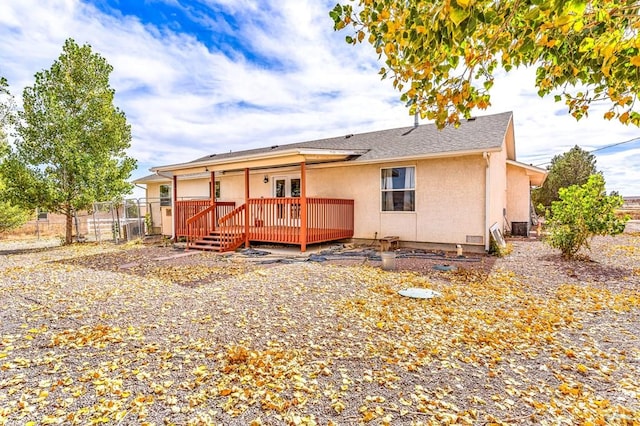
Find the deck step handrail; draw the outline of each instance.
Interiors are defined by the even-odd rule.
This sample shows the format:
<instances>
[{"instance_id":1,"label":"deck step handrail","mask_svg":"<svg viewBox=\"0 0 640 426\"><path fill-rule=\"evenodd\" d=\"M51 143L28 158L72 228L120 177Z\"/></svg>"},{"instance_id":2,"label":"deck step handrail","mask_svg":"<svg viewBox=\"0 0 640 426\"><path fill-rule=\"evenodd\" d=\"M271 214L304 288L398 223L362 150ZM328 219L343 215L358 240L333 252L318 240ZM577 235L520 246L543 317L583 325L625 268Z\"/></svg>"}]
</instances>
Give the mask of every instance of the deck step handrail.
<instances>
[{"instance_id":1,"label":"deck step handrail","mask_svg":"<svg viewBox=\"0 0 640 426\"><path fill-rule=\"evenodd\" d=\"M189 244L198 239L210 234L215 229L216 217L228 210L235 208L235 202L216 202L215 204L211 204L194 215L186 219L186 233L187 243Z\"/></svg>"},{"instance_id":2,"label":"deck step handrail","mask_svg":"<svg viewBox=\"0 0 640 426\"><path fill-rule=\"evenodd\" d=\"M227 251L234 250L240 246L245 239L245 224L246 204L241 205L225 215L218 220L218 231L220 246L220 251Z\"/></svg>"},{"instance_id":3,"label":"deck step handrail","mask_svg":"<svg viewBox=\"0 0 640 426\"><path fill-rule=\"evenodd\" d=\"M210 233L213 227L209 226L209 222L206 218L216 207L215 205L211 205L195 215L188 218L186 222L187 230L187 244L191 243L197 239L202 237ZM201 220L204 218L206 220Z\"/></svg>"},{"instance_id":4,"label":"deck step handrail","mask_svg":"<svg viewBox=\"0 0 640 426\"><path fill-rule=\"evenodd\" d=\"M247 205L243 204L238 207L235 208L230 212L218 219L218 224L222 226L226 224L229 220L231 218L236 215L240 212L247 208L246 207L246 206Z\"/></svg>"}]
</instances>

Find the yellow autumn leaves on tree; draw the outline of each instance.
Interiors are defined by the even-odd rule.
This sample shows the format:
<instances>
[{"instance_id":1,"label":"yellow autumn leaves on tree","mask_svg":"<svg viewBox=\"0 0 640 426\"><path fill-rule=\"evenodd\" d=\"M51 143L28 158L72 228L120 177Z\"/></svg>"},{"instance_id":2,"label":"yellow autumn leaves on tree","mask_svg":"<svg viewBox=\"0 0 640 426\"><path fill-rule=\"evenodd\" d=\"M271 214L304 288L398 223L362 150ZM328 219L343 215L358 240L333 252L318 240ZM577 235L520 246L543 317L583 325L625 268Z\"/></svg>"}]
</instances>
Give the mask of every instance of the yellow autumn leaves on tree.
<instances>
[{"instance_id":1,"label":"yellow autumn leaves on tree","mask_svg":"<svg viewBox=\"0 0 640 426\"><path fill-rule=\"evenodd\" d=\"M577 119L587 115L592 102L608 102L609 110L603 114L606 119L617 119L622 123L640 126L640 114L635 103L640 83L640 2L621 0L544 0L535 2L479 0L378 0L349 0L337 5L330 13L335 29L354 33L346 36L347 43L357 44L366 38L386 64L379 74L391 80L411 112L436 121L441 127L449 123L458 124L461 117L469 117L475 108L483 109L490 105L490 91L498 68L507 71L519 66L536 67L535 86L540 96L554 95L556 101L564 101L570 113Z\"/></svg>"}]
</instances>

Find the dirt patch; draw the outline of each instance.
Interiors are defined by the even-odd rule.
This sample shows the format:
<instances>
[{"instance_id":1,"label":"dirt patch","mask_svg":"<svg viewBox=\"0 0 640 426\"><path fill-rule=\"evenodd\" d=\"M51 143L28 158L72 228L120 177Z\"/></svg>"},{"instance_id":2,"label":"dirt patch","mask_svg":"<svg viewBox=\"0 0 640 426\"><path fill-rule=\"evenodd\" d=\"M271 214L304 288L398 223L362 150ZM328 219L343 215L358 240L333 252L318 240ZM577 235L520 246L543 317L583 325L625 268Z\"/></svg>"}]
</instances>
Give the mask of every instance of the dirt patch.
<instances>
[{"instance_id":1,"label":"dirt patch","mask_svg":"<svg viewBox=\"0 0 640 426\"><path fill-rule=\"evenodd\" d=\"M229 255L224 255L195 251L188 251L162 246L141 246L122 251L103 253L61 260L60 263L88 268L100 271L122 272L143 277L161 279L173 283L191 287L209 284L235 275L245 273L255 268L253 264L237 259L232 260Z\"/></svg>"}]
</instances>

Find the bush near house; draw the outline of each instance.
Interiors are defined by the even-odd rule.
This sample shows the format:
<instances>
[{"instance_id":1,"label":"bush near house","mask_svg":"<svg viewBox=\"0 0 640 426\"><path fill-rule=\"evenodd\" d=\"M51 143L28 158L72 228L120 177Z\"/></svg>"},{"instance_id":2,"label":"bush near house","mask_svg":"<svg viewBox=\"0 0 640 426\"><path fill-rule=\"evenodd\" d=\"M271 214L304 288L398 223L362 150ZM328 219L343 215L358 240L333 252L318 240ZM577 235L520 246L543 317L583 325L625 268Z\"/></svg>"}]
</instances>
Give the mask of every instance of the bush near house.
<instances>
[{"instance_id":1,"label":"bush near house","mask_svg":"<svg viewBox=\"0 0 640 426\"><path fill-rule=\"evenodd\" d=\"M550 231L546 241L550 246L561 250L563 257L572 258L584 247L589 248L589 240L596 235L615 235L623 232L628 216L618 217L616 211L622 206L623 200L620 195L606 195L604 179L601 174L592 174L584 185L574 185L559 190L560 200L552 202L551 213L551 218L548 223Z\"/></svg>"}]
</instances>

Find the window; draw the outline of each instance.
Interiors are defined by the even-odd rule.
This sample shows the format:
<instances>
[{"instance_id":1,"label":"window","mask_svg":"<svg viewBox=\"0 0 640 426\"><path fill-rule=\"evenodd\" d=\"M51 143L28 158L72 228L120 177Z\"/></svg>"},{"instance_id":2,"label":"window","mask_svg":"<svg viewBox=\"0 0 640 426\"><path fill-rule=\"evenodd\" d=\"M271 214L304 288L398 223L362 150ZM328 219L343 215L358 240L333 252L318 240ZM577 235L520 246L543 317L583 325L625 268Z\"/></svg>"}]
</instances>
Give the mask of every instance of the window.
<instances>
[{"instance_id":1,"label":"window","mask_svg":"<svg viewBox=\"0 0 640 426\"><path fill-rule=\"evenodd\" d=\"M45 209L37 209L37 220L40 221L47 221L48 219L48 211Z\"/></svg>"},{"instance_id":2,"label":"window","mask_svg":"<svg viewBox=\"0 0 640 426\"><path fill-rule=\"evenodd\" d=\"M159 189L160 195L160 205L163 206L170 206L171 204L171 187L170 185L162 184Z\"/></svg>"},{"instance_id":3,"label":"window","mask_svg":"<svg viewBox=\"0 0 640 426\"><path fill-rule=\"evenodd\" d=\"M291 178L290 182L291 190L291 197L300 197L301 193L301 179L299 178Z\"/></svg>"},{"instance_id":4,"label":"window","mask_svg":"<svg viewBox=\"0 0 640 426\"><path fill-rule=\"evenodd\" d=\"M215 181L215 199L220 199L220 181ZM209 185L209 197L211 197L211 185Z\"/></svg>"},{"instance_id":5,"label":"window","mask_svg":"<svg viewBox=\"0 0 640 426\"><path fill-rule=\"evenodd\" d=\"M415 167L398 167L396 168L387 168L381 169L381 201L382 211L415 211Z\"/></svg>"}]
</instances>

